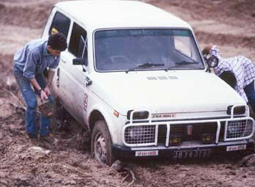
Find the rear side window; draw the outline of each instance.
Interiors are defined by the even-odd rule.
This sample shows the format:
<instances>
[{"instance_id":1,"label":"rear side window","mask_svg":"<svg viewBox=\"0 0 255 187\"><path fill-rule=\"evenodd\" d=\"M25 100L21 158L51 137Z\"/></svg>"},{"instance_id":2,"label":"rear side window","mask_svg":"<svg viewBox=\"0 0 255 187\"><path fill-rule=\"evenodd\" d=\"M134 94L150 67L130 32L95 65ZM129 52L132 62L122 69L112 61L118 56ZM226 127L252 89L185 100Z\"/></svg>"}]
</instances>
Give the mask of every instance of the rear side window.
<instances>
[{"instance_id":1,"label":"rear side window","mask_svg":"<svg viewBox=\"0 0 255 187\"><path fill-rule=\"evenodd\" d=\"M86 41L87 35L86 31L80 26L78 24L74 23L73 26L71 37L70 41L69 50L74 56L79 57L80 57L80 51L83 50L78 47L81 47L81 43L82 41ZM87 55L87 47L85 47L85 52L84 50L85 54L82 56L86 57Z\"/></svg>"},{"instance_id":2,"label":"rear side window","mask_svg":"<svg viewBox=\"0 0 255 187\"><path fill-rule=\"evenodd\" d=\"M55 33L59 32L63 33L67 38L69 28L70 26L70 19L61 13L60 12L56 12L56 13L53 19L52 24L49 31L49 35L55 34Z\"/></svg>"}]
</instances>

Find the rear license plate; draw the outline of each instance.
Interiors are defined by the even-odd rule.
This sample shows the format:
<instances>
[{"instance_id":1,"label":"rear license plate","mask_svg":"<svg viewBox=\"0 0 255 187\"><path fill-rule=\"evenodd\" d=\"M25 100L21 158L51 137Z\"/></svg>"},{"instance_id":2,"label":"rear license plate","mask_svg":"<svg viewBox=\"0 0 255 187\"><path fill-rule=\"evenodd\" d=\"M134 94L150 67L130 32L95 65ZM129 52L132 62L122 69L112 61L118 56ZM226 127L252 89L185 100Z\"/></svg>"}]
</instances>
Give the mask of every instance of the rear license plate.
<instances>
[{"instance_id":1,"label":"rear license plate","mask_svg":"<svg viewBox=\"0 0 255 187\"><path fill-rule=\"evenodd\" d=\"M135 154L136 157L149 156L158 156L158 150L154 150L156 151L136 151Z\"/></svg>"},{"instance_id":2,"label":"rear license plate","mask_svg":"<svg viewBox=\"0 0 255 187\"><path fill-rule=\"evenodd\" d=\"M192 158L203 157L209 157L211 154L211 149L198 149L194 150L186 150L174 151L173 158L176 159Z\"/></svg>"},{"instance_id":3,"label":"rear license plate","mask_svg":"<svg viewBox=\"0 0 255 187\"><path fill-rule=\"evenodd\" d=\"M232 151L245 150L246 150L246 143L245 145L241 145L231 146L227 146L226 149L227 152Z\"/></svg>"}]
</instances>

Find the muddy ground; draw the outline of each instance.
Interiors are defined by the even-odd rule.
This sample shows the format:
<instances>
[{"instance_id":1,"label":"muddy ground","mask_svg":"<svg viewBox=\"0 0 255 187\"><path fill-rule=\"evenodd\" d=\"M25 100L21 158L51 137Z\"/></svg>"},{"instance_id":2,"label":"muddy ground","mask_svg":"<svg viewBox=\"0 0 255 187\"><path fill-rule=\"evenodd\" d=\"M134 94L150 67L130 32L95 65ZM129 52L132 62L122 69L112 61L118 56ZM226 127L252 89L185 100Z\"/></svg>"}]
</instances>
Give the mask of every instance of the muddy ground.
<instances>
[{"instance_id":1,"label":"muddy ground","mask_svg":"<svg viewBox=\"0 0 255 187\"><path fill-rule=\"evenodd\" d=\"M245 167L238 164L242 157L238 155L228 156L219 156L215 158L200 160L173 161L163 160L125 161L125 167L133 171L136 181L132 183L132 178L126 170L118 172L111 168L101 164L91 158L86 141L86 131L80 128L74 120L67 116L64 122L53 121L53 135L56 140L55 144L42 144L38 142L32 142L25 136L23 102L19 92L13 80L12 71L12 60L14 52L27 42L40 37L45 23L53 4L62 0L0 0L0 7L0 187L26 186L41 187L49 186L53 187L74 186L134 186L138 187L147 186L218 186L226 187L235 186L255 186L255 165L251 164ZM162 8L180 17L192 25L201 48L207 43L214 43L222 49L222 56L227 57L238 54L242 54L250 58L255 62L255 0L196 0L192 1L186 0L142 0Z\"/></svg>"}]
</instances>

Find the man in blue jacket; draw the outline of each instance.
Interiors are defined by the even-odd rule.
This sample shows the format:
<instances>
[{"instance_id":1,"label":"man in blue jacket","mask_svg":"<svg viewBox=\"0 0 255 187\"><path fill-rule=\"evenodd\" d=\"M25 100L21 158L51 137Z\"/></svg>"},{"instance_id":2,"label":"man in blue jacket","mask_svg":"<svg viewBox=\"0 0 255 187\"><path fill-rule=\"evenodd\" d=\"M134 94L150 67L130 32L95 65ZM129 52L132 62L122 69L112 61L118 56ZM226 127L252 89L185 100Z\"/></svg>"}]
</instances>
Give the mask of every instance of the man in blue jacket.
<instances>
[{"instance_id":1,"label":"man in blue jacket","mask_svg":"<svg viewBox=\"0 0 255 187\"><path fill-rule=\"evenodd\" d=\"M58 66L60 58L60 53L65 50L67 46L66 41L66 37L61 33L57 33L52 35L48 39L41 39L35 40L30 42L21 49L15 53L14 58L14 70L13 68L14 75L27 106L25 119L26 127L26 131L28 135L31 139L35 139L39 134L42 139L45 138L45 141L49 135L49 131L50 121L49 117L45 116L40 116L40 128L38 132L36 121L36 115L37 103L36 94L38 94L41 100L45 100L49 99L53 103L53 98L51 94L50 87L54 74L54 72ZM43 73L47 69L48 73L47 79L45 78Z\"/></svg>"}]
</instances>

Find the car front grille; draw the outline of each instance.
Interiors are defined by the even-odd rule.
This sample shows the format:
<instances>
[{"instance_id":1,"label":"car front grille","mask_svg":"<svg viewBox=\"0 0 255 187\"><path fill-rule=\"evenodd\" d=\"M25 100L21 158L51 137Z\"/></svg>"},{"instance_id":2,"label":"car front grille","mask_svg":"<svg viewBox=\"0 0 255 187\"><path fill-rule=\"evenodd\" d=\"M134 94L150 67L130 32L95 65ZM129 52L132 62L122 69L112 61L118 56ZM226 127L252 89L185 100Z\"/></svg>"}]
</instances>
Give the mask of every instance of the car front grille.
<instances>
[{"instance_id":1,"label":"car front grille","mask_svg":"<svg viewBox=\"0 0 255 187\"><path fill-rule=\"evenodd\" d=\"M183 122L153 123L146 124L136 123L126 125L124 131L124 143L129 146L145 146L150 145L155 146L159 145L170 146L170 139L173 137L178 137L181 141L181 143L194 141L199 144L208 143L204 141L204 136L209 136L211 143L216 143L220 142L237 140L250 138L254 130L253 120L249 118L244 120L230 119L223 121L195 121Z\"/></svg>"},{"instance_id":2,"label":"car front grille","mask_svg":"<svg viewBox=\"0 0 255 187\"><path fill-rule=\"evenodd\" d=\"M190 123L192 124L185 124L171 125L170 130L170 137L173 136L180 136L182 137L182 141L200 141L202 137L203 134L213 134L215 139L217 128L217 123L200 123L196 124Z\"/></svg>"}]
</instances>

